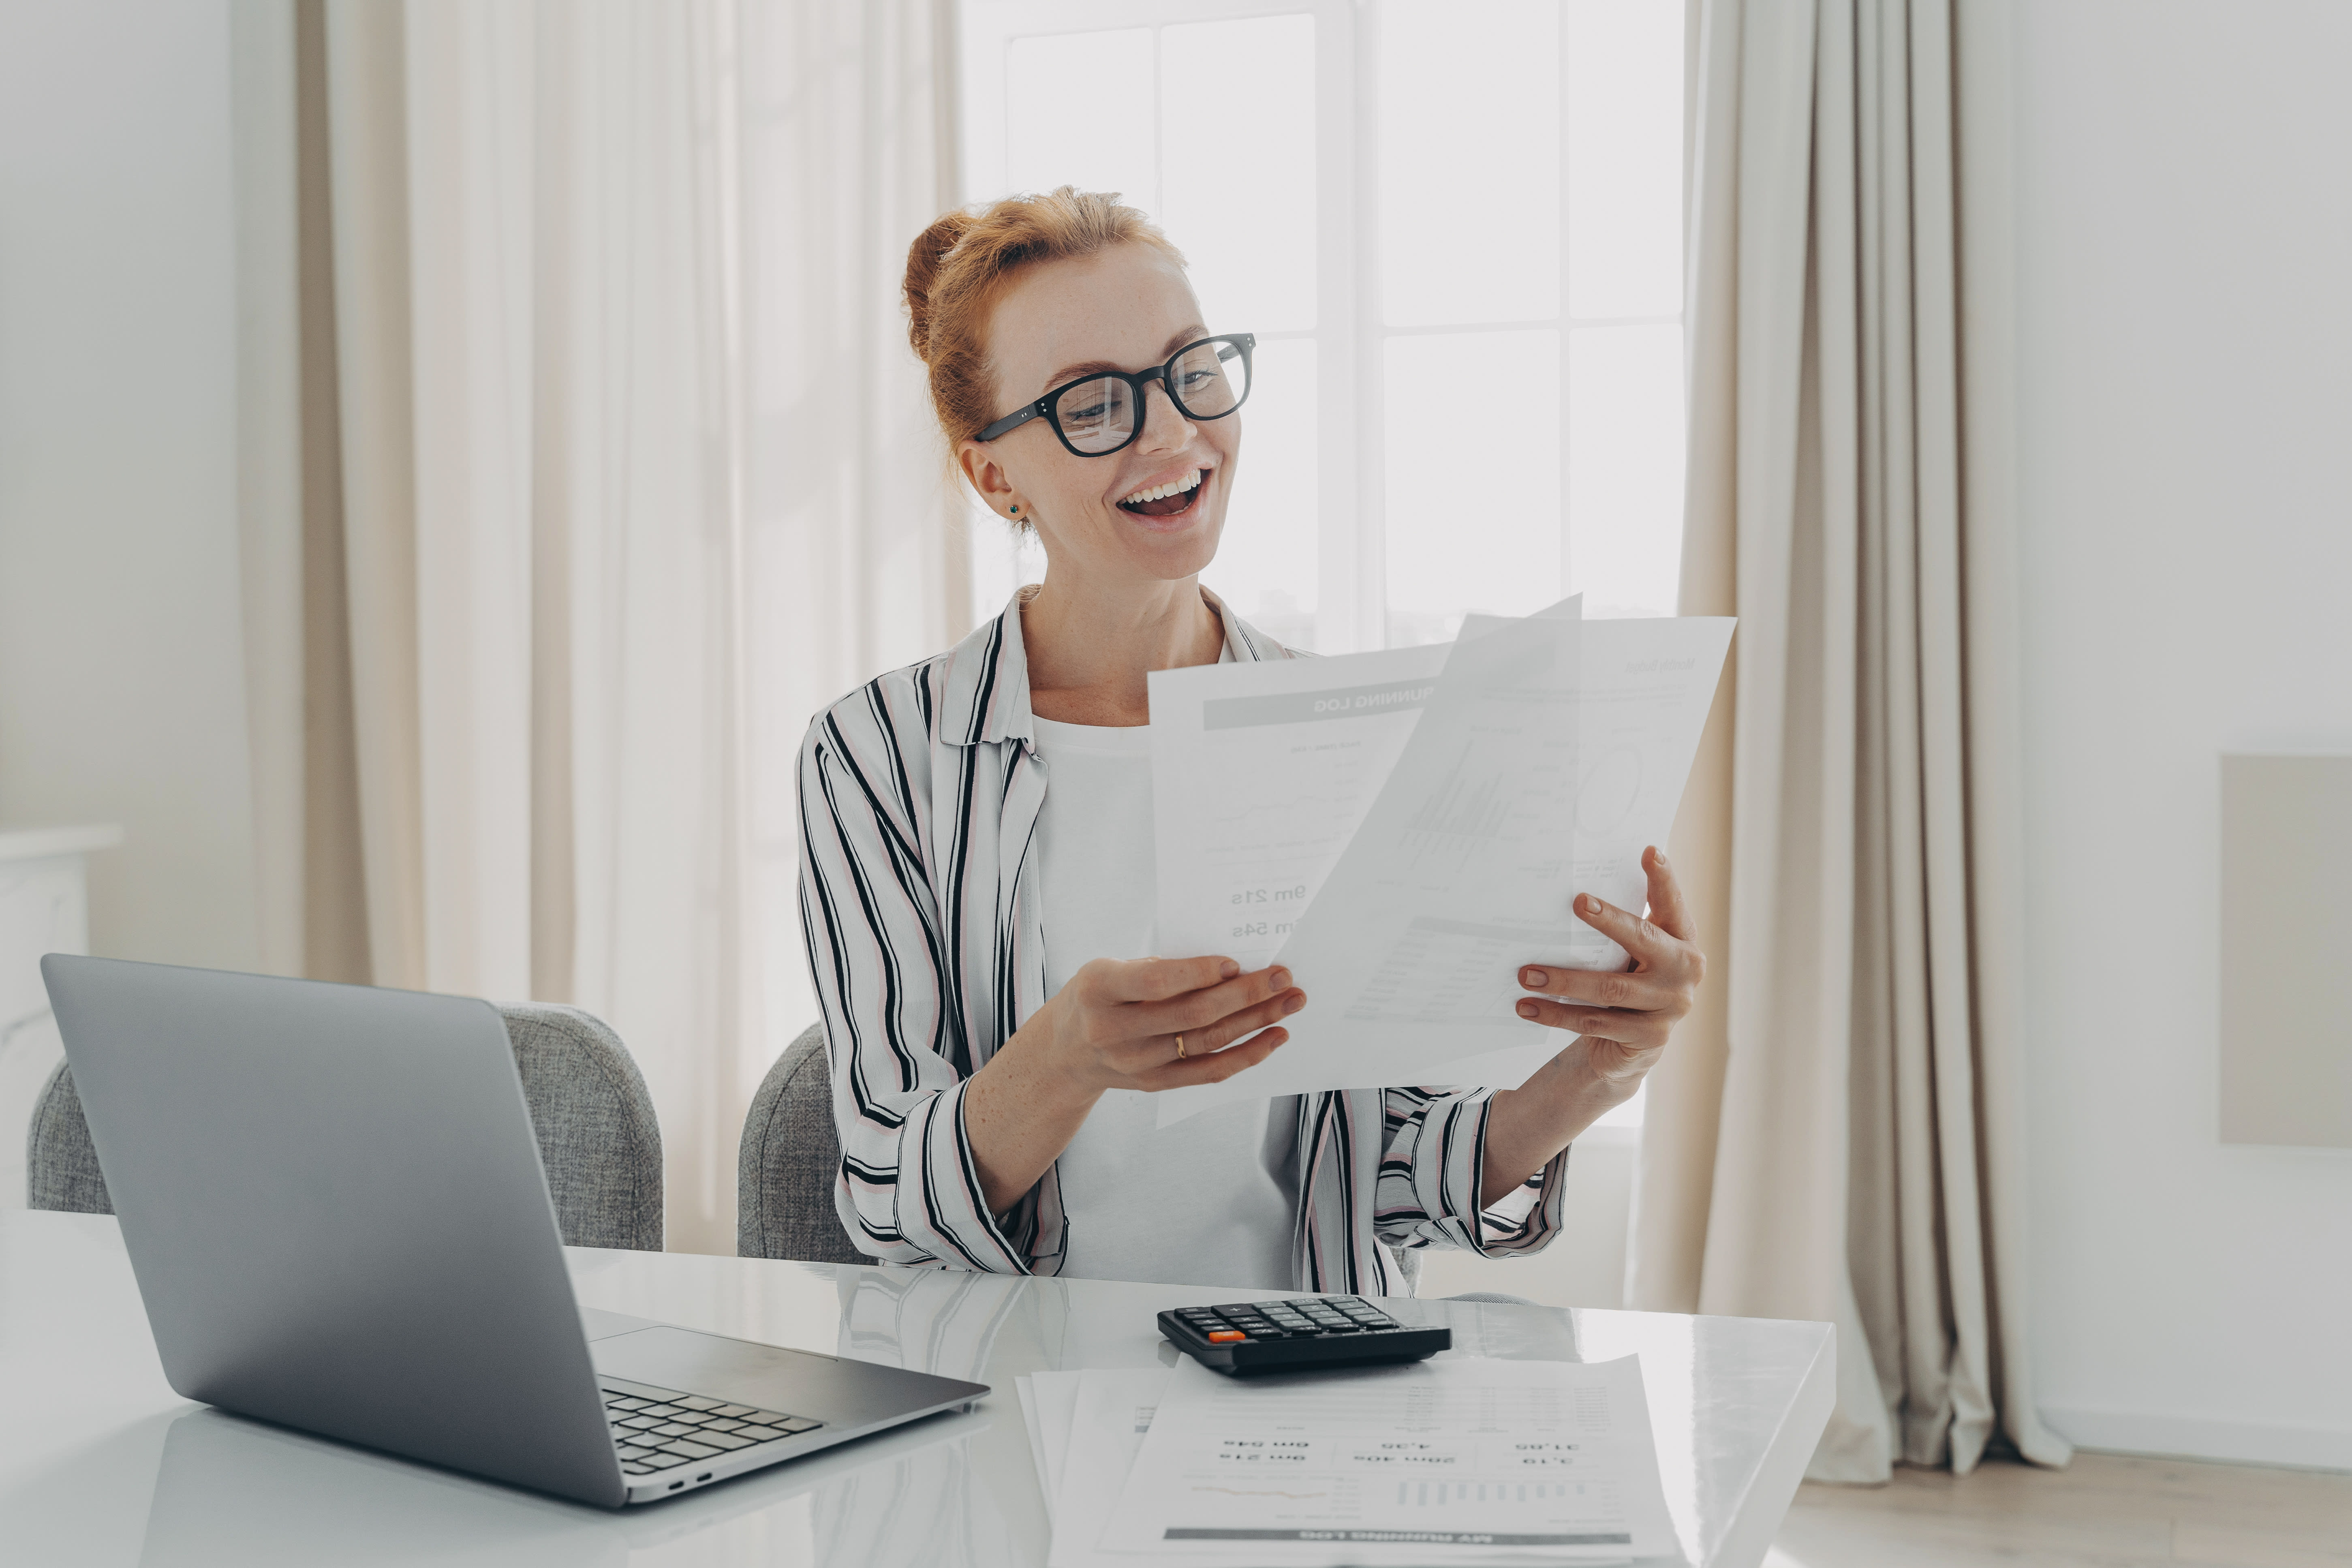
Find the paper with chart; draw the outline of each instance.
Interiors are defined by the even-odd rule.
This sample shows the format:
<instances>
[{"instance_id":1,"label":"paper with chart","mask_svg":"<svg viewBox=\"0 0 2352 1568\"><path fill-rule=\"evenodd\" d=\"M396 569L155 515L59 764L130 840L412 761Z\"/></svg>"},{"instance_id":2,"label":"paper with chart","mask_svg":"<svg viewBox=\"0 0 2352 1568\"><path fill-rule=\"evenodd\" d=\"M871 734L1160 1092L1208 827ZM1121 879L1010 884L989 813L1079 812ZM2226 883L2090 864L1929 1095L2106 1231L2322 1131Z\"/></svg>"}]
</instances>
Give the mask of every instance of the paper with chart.
<instances>
[{"instance_id":1,"label":"paper with chart","mask_svg":"<svg viewBox=\"0 0 2352 1568\"><path fill-rule=\"evenodd\" d=\"M1596 1363L1448 1358L1390 1366L1230 1380L1186 1359L1171 1374L1098 1544L1116 1552L1220 1551L1227 1560L1281 1564L1606 1562L1679 1553L1659 1474L1637 1357ZM1055 1568L1080 1568L1060 1555Z\"/></svg>"},{"instance_id":2,"label":"paper with chart","mask_svg":"<svg viewBox=\"0 0 2352 1568\"><path fill-rule=\"evenodd\" d=\"M1308 1008L1286 1022L1291 1042L1249 1074L1158 1097L1161 1126L1216 1104L1283 1094L1396 1083L1517 1084L1557 1047L1514 1013L1519 963L1619 968L1626 955L1570 913L1573 893L1591 890L1623 908L1643 907L1642 846L1665 840L1733 626L1727 618L1580 622L1574 599L1526 621L1472 617L1458 644L1337 659L1203 667L1151 677L1160 951L1227 953L1252 969L1280 956L1310 996Z\"/></svg>"}]
</instances>

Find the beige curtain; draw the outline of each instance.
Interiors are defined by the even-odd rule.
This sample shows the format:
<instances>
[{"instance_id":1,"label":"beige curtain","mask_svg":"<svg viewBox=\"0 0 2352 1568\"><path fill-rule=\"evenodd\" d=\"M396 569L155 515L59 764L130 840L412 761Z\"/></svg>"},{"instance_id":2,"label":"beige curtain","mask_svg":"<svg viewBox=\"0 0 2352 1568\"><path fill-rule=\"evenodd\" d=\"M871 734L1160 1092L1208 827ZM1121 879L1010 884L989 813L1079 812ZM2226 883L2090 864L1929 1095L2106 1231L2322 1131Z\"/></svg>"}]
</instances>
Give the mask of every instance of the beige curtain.
<instances>
[{"instance_id":1,"label":"beige curtain","mask_svg":"<svg viewBox=\"0 0 2352 1568\"><path fill-rule=\"evenodd\" d=\"M943 205L954 175L942 152L952 36L944 0L814 7L716 0L247 0L246 31L282 25L292 42L301 466L298 527L247 530L248 550L298 551L298 568L248 569L247 583L299 585L303 744L254 749L299 759L297 821L267 824L279 899L299 898L300 948L278 964L326 978L580 1005L612 1022L643 1068L664 1126L671 1247L731 1252L740 1120L768 1062L812 1015L790 889L792 744L819 701L961 635L967 595L917 365L888 330L904 243ZM247 608L282 649L288 616L273 599ZM782 626L834 654L820 670L773 632Z\"/></svg>"},{"instance_id":2,"label":"beige curtain","mask_svg":"<svg viewBox=\"0 0 2352 1568\"><path fill-rule=\"evenodd\" d=\"M1651 1084L1628 1268L1628 1304L1652 1309L1829 1320L1840 1328L1839 1402L1811 1472L1819 1479L1881 1481L1895 1461L1971 1469L1997 1434L2042 1464L2069 1457L2034 1411L2026 1352L2022 1159L2018 705L2011 514L2006 492L2006 15L1990 0L1956 19L1949 0L1696 0L1693 28L1689 194L1690 449L1683 613L1738 616L1740 632L1673 846L1716 962L1708 991Z\"/></svg>"}]
</instances>

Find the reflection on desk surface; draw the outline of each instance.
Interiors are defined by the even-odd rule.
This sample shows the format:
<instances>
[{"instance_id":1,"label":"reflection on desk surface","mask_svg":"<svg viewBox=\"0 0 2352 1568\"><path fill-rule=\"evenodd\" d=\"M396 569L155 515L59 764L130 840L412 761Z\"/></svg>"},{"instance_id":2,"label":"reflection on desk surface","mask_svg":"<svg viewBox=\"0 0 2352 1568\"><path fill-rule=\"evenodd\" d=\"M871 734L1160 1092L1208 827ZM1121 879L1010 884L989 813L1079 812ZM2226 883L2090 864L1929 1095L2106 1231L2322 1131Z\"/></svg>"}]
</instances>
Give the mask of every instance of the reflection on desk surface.
<instances>
[{"instance_id":1,"label":"reflection on desk surface","mask_svg":"<svg viewBox=\"0 0 2352 1568\"><path fill-rule=\"evenodd\" d=\"M139 1561L143 1568L226 1568L432 1563L459 1568L604 1568L664 1560L666 1547L691 1541L690 1560L699 1563L851 1563L897 1568L961 1560L977 1567L1009 1562L1008 1531L971 1482L968 1447L984 1415L941 1416L656 1506L609 1512L366 1452L201 1407L173 1420L163 1444Z\"/></svg>"}]
</instances>

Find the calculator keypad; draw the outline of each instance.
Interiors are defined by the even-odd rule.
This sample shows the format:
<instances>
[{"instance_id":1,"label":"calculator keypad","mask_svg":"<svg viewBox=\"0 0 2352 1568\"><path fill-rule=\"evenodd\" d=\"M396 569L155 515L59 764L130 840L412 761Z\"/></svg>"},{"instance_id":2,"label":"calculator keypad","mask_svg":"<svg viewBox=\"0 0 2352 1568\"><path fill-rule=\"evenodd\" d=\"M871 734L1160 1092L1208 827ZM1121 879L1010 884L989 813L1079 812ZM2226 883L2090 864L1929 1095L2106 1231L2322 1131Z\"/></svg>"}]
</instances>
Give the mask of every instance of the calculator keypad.
<instances>
[{"instance_id":1,"label":"calculator keypad","mask_svg":"<svg viewBox=\"0 0 2352 1568\"><path fill-rule=\"evenodd\" d=\"M1221 1344L1347 1336L1399 1330L1402 1325L1361 1298L1314 1298L1282 1300L1177 1310L1173 1315L1203 1338Z\"/></svg>"}]
</instances>

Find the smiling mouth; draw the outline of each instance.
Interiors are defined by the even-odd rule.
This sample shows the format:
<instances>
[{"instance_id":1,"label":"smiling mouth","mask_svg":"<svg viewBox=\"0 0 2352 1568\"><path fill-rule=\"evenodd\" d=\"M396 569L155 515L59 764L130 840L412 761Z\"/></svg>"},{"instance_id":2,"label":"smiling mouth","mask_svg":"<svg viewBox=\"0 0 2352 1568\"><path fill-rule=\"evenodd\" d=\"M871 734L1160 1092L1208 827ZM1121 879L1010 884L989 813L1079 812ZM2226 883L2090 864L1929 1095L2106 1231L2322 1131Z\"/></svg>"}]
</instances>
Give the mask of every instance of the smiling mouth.
<instances>
[{"instance_id":1,"label":"smiling mouth","mask_svg":"<svg viewBox=\"0 0 2352 1568\"><path fill-rule=\"evenodd\" d=\"M1181 513L1192 504L1199 488L1205 479L1205 470L1196 468L1179 479L1161 485L1139 490L1118 502L1121 509L1145 517L1164 518Z\"/></svg>"}]
</instances>

